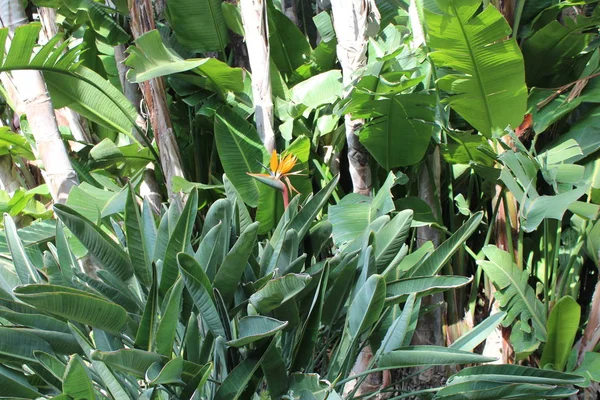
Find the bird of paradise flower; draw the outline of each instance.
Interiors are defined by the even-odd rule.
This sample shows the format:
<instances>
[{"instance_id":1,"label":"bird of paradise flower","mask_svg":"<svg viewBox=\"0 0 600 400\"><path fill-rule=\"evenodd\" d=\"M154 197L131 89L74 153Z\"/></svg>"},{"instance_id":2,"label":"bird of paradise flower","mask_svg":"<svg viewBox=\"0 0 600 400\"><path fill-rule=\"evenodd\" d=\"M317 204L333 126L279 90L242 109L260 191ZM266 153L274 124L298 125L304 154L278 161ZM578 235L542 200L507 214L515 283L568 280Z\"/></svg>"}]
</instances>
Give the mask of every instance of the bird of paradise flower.
<instances>
[{"instance_id":1,"label":"bird of paradise flower","mask_svg":"<svg viewBox=\"0 0 600 400\"><path fill-rule=\"evenodd\" d=\"M300 176L302 171L297 171L291 172L298 160L296 156L291 154L288 154L283 157L274 150L273 149L268 167L259 162L268 173L261 173L259 174L246 172L246 173L261 182L282 192L284 207L287 208L289 203L289 195L291 191L300 194L293 186L289 178L291 176Z\"/></svg>"}]
</instances>

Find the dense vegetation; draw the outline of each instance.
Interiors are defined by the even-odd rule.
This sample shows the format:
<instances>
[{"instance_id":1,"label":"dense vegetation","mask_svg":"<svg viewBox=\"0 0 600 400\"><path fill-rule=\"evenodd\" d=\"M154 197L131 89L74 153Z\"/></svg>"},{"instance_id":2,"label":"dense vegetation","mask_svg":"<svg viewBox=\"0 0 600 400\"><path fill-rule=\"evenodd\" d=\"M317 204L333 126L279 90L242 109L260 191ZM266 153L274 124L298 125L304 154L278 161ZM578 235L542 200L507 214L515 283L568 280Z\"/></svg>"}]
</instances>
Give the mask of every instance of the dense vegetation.
<instances>
[{"instance_id":1,"label":"dense vegetation","mask_svg":"<svg viewBox=\"0 0 600 400\"><path fill-rule=\"evenodd\" d=\"M4 215L0 237L0 398L89 399L502 399L597 398L600 379L600 151L600 8L597 1L549 0L113 0L0 0L0 42L6 50L0 57L0 205Z\"/></svg>"}]
</instances>

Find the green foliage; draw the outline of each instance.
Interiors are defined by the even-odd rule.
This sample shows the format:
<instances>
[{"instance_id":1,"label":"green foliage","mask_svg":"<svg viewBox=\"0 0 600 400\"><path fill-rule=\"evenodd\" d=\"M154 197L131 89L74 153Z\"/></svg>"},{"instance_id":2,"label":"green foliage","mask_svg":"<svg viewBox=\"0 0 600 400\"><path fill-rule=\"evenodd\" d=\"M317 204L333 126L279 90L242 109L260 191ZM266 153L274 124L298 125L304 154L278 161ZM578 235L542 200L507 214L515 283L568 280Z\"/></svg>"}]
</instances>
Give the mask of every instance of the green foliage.
<instances>
[{"instance_id":1,"label":"green foliage","mask_svg":"<svg viewBox=\"0 0 600 400\"><path fill-rule=\"evenodd\" d=\"M514 128L520 125L526 106L527 89L524 82L524 68L523 57L514 38L506 39L510 32L510 27L499 11L494 7L487 6L482 12L477 12L481 6L480 0L451 0L436 2L442 14L425 11L425 23L427 27L427 45L433 49L430 57L437 67L449 67L456 72L442 77L436 83L440 89L451 94L446 102L476 129L488 138L495 133L500 133L509 125ZM481 30L482 25L487 28Z\"/></svg>"}]
</instances>

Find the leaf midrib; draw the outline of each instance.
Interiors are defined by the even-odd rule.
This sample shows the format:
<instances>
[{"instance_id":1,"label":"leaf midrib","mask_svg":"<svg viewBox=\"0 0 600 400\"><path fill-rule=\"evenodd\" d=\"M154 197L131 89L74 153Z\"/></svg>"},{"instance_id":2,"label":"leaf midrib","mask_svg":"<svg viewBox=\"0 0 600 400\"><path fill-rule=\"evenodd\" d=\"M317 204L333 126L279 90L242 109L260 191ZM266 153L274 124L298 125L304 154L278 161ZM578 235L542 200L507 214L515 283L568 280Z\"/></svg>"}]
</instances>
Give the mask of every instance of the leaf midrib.
<instances>
[{"instance_id":1,"label":"leaf midrib","mask_svg":"<svg viewBox=\"0 0 600 400\"><path fill-rule=\"evenodd\" d=\"M503 274L508 278L514 288L516 288L517 293L521 298L526 307L529 311L532 319L536 320L541 328L544 336L547 336L547 333L545 325L539 318L535 311L531 306L527 300L525 293L523 293L520 286L518 282L514 280L511 274L494 261L490 260L491 263ZM515 267L513 265L511 268Z\"/></svg>"},{"instance_id":2,"label":"leaf midrib","mask_svg":"<svg viewBox=\"0 0 600 400\"><path fill-rule=\"evenodd\" d=\"M470 42L466 31L455 5L453 0L451 2L451 6L456 17L459 25L463 34L470 58L471 58L472 64L475 71L475 78L478 84L481 94L482 100L484 104L488 121L488 127L491 131L493 127L492 124L492 116L490 106L488 102L484 85L482 80L481 75L477 61L474 55L473 49Z\"/></svg>"}]
</instances>

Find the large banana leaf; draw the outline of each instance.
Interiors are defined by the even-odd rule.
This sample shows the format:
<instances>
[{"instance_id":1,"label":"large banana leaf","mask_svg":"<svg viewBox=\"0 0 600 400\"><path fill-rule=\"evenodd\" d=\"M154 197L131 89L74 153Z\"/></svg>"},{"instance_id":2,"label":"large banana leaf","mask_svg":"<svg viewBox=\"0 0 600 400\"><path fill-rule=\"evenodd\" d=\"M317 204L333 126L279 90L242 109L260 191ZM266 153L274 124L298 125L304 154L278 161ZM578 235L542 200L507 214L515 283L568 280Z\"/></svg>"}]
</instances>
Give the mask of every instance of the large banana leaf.
<instances>
[{"instance_id":1,"label":"large banana leaf","mask_svg":"<svg viewBox=\"0 0 600 400\"><path fill-rule=\"evenodd\" d=\"M273 6L272 2L267 2L268 12L268 23L269 41L271 57L279 71L285 74L291 74L309 58L312 50L305 35L300 31L296 25L290 22L289 18L282 13Z\"/></svg>"},{"instance_id":2,"label":"large banana leaf","mask_svg":"<svg viewBox=\"0 0 600 400\"><path fill-rule=\"evenodd\" d=\"M174 32L178 42L189 51L198 53L218 51L223 53L229 41L229 34L222 10L222 0L205 0L201 1L183 0L171 0L167 2L166 15Z\"/></svg>"},{"instance_id":3,"label":"large banana leaf","mask_svg":"<svg viewBox=\"0 0 600 400\"><path fill-rule=\"evenodd\" d=\"M388 170L396 167L413 165L419 162L424 156L432 136L436 129L434 107L437 101L433 94L413 94L398 94L392 97L363 102L349 108L347 112L352 113L352 118L374 118L362 128L359 135L360 141L369 151L381 166Z\"/></svg>"},{"instance_id":4,"label":"large banana leaf","mask_svg":"<svg viewBox=\"0 0 600 400\"><path fill-rule=\"evenodd\" d=\"M137 83L154 78L174 74L179 74L190 71L196 74L190 77L183 75L178 76L189 82L206 89L217 92L224 98L227 91L238 92L243 91L244 87L243 80L243 71L239 68L233 68L214 58L205 58L184 60L172 50L165 46L158 30L151 30L134 41L136 45L128 48L130 55L124 63L131 68L126 75L129 81Z\"/></svg>"},{"instance_id":5,"label":"large banana leaf","mask_svg":"<svg viewBox=\"0 0 600 400\"><path fill-rule=\"evenodd\" d=\"M477 130L488 137L495 132L501 132L510 124L514 129L521 123L527 107L527 91L523 58L515 38L508 38L511 32L510 27L500 12L493 6L486 7L482 12L477 12L481 7L481 0L439 0L435 2L443 14L438 14L425 10L425 19L428 37L427 44L433 50L431 57L437 67L446 67L456 71L441 78L437 82L439 88L451 94L447 101L449 105Z\"/></svg>"},{"instance_id":6,"label":"large banana leaf","mask_svg":"<svg viewBox=\"0 0 600 400\"><path fill-rule=\"evenodd\" d=\"M590 53L583 51L598 34L592 31L586 32L596 26L600 20L598 15L589 18L581 15L575 19L564 18L563 24L554 19L526 40L523 45L523 52L525 60L527 83L531 86L554 87L571 82L576 79L580 78L579 73L574 66L579 57L590 57Z\"/></svg>"},{"instance_id":7,"label":"large banana leaf","mask_svg":"<svg viewBox=\"0 0 600 400\"><path fill-rule=\"evenodd\" d=\"M263 173L261 163L266 164L269 157L254 127L228 107L222 107L215 116L215 135L218 152L226 174L237 190L244 202L253 208L258 204L259 196L259 182L246 173Z\"/></svg>"}]
</instances>

